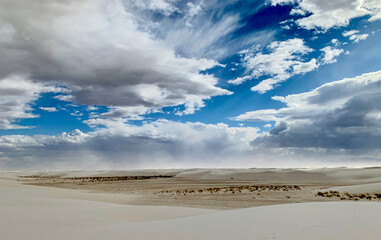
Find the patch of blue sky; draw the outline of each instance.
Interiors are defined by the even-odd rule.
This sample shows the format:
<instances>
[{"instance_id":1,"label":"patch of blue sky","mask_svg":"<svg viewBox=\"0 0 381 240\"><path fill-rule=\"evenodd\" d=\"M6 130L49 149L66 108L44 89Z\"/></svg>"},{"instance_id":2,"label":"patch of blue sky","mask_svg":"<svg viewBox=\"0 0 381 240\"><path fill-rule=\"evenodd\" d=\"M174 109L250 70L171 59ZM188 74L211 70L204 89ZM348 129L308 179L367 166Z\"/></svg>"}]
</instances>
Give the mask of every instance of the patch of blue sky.
<instances>
[{"instance_id":1,"label":"patch of blue sky","mask_svg":"<svg viewBox=\"0 0 381 240\"><path fill-rule=\"evenodd\" d=\"M90 112L87 106L76 105L72 103L58 100L59 99L53 98L58 94L50 93L41 94L40 98L31 105L32 113L38 117L34 118L30 118L14 121L19 125L27 128L3 130L0 130L0 135L15 135L19 134L28 135L44 134L49 135L55 135L60 134L63 132L70 132L76 129L79 129L84 132L92 131L91 129L87 124L83 123L83 119L88 119ZM57 111L49 112L40 108L55 108ZM105 113L105 107L101 108L98 108L97 113L104 111Z\"/></svg>"}]
</instances>

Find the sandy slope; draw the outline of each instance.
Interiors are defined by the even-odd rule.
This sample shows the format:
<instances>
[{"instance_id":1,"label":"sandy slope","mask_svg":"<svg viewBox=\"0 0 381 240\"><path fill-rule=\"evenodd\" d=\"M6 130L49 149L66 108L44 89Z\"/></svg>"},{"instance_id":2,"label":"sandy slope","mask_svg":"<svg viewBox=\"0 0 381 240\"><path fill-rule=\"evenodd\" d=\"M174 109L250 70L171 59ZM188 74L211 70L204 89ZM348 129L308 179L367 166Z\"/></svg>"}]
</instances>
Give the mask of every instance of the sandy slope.
<instances>
[{"instance_id":1,"label":"sandy slope","mask_svg":"<svg viewBox=\"0 0 381 240\"><path fill-rule=\"evenodd\" d=\"M380 226L381 222L381 204L374 203L336 202L280 205L227 211L215 211L185 208L163 207L152 207L130 206L73 199L76 193L68 190L30 186L22 186L14 181L0 180L0 239L37 239L41 240L48 239L148 239L264 239L362 239L365 235L367 239L379 239L381 232ZM62 197L67 193L70 198L55 198L57 190Z\"/></svg>"},{"instance_id":2,"label":"sandy slope","mask_svg":"<svg viewBox=\"0 0 381 240\"><path fill-rule=\"evenodd\" d=\"M355 194L368 193L370 194L379 193L381 194L381 183L375 183L371 184L365 184L349 186L337 187L331 188L326 191L332 190L334 191L338 191L341 193L347 192L351 194Z\"/></svg>"},{"instance_id":3,"label":"sandy slope","mask_svg":"<svg viewBox=\"0 0 381 240\"><path fill-rule=\"evenodd\" d=\"M124 223L153 221L205 214L215 212L211 210L185 208L159 207L138 207L100 202L96 201L82 200L83 195L91 195L91 198L98 199L102 199L103 194L91 194L69 190L61 189L22 185L14 180L8 180L0 179L0 239L53 239L55 232L60 232L65 233L77 229L96 229L102 226L107 226L118 223ZM107 197L121 197L117 195L113 196L108 193Z\"/></svg>"},{"instance_id":4,"label":"sandy slope","mask_svg":"<svg viewBox=\"0 0 381 240\"><path fill-rule=\"evenodd\" d=\"M94 239L102 239L102 236L108 236L112 239L121 239L123 234L128 233L131 238L136 239L206 239L210 240L217 239L275 239L310 240L333 239L337 240L342 239L379 239L381 232L379 228L381 221L380 217L381 211L381 205L372 203L339 203L316 203L281 205L235 210L173 220L124 225L106 226L96 230L91 237ZM78 236L82 234L78 232L72 234Z\"/></svg>"}]
</instances>

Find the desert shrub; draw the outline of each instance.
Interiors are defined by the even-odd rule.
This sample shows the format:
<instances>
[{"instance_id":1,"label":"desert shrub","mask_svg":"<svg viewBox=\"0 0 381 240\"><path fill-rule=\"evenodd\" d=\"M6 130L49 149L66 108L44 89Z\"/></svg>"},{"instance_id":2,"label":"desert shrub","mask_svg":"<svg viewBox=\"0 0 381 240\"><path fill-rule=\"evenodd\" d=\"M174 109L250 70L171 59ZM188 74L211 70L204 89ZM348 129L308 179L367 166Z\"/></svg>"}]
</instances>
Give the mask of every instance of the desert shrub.
<instances>
[{"instance_id":1,"label":"desert shrub","mask_svg":"<svg viewBox=\"0 0 381 240\"><path fill-rule=\"evenodd\" d=\"M358 197L362 199L368 197L366 195L361 193L361 194L358 195Z\"/></svg>"},{"instance_id":2,"label":"desert shrub","mask_svg":"<svg viewBox=\"0 0 381 240\"><path fill-rule=\"evenodd\" d=\"M324 193L319 191L319 193L318 191L316 195L319 196L324 197Z\"/></svg>"}]
</instances>

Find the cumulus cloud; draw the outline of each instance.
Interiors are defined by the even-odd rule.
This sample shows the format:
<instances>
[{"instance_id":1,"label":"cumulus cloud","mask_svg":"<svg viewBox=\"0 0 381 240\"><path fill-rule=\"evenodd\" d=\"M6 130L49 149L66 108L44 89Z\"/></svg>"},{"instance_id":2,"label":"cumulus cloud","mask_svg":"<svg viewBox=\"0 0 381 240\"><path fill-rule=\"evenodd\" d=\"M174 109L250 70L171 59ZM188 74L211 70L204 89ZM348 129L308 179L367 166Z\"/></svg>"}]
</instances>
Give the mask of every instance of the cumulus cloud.
<instances>
[{"instance_id":1,"label":"cumulus cloud","mask_svg":"<svg viewBox=\"0 0 381 240\"><path fill-rule=\"evenodd\" d=\"M51 112L57 112L58 111L56 107L40 107L38 108L44 111Z\"/></svg>"},{"instance_id":2,"label":"cumulus cloud","mask_svg":"<svg viewBox=\"0 0 381 240\"><path fill-rule=\"evenodd\" d=\"M0 151L13 161L1 161L0 155L0 166L11 168L26 168L30 165L34 167L55 168L72 166L89 168L110 167L153 167L158 165L170 167L174 164L193 166L203 164L217 165L232 161L239 161L243 156L247 157L251 149L250 142L259 135L257 128L247 127L230 127L225 124L181 123L164 120L159 120L139 126L130 125L125 123L121 120L99 119L95 124L102 126L94 132L86 133L76 130L70 133L65 133L55 136L38 135L30 137L17 135L5 136L0 137Z\"/></svg>"},{"instance_id":3,"label":"cumulus cloud","mask_svg":"<svg viewBox=\"0 0 381 240\"><path fill-rule=\"evenodd\" d=\"M107 1L97 0L49 2L45 1L22 1L17 3L6 0L0 2L0 26L8 29L0 42L0 77L4 78L12 74L28 74L32 80L42 83L60 82L71 90L70 95L61 95L62 99L85 105L101 105L119 107L126 107L159 108L167 106L185 105L191 113L203 105L203 100L219 95L231 93L216 86L218 80L213 76L199 72L221 65L214 60L179 57L167 43L154 38L152 34L139 28L134 18L120 0ZM140 1L151 8L172 11L167 1ZM21 10L20 5L24 6Z\"/></svg>"},{"instance_id":4,"label":"cumulus cloud","mask_svg":"<svg viewBox=\"0 0 381 240\"><path fill-rule=\"evenodd\" d=\"M300 26L306 29L320 29L324 31L334 27L348 26L350 20L358 17L369 16L368 21L374 21L381 18L381 2L377 0L338 0L334 1L328 0L301 0L294 8L298 10L293 12L304 12L311 13L304 17L295 21ZM297 1L281 0L271 0L272 5L281 4L292 4Z\"/></svg>"},{"instance_id":5,"label":"cumulus cloud","mask_svg":"<svg viewBox=\"0 0 381 240\"><path fill-rule=\"evenodd\" d=\"M280 146L279 141L271 142L268 135L263 136L256 127L230 127L224 124L182 123L164 120L159 120L138 126L127 124L121 120L105 119L99 119L93 123L99 126L95 131L84 133L78 130L54 136L42 135L29 136L19 135L0 136L0 168L5 169L71 169L75 168L90 169L156 168L213 167L298 167L322 164L327 165L335 165L346 162L346 164L360 162L364 164L379 159L380 153L367 152L360 154L353 153L346 149L333 150L328 148L310 147L303 148L287 146L296 144L288 143ZM281 134L288 129L288 125L281 123L271 130L271 134ZM309 146L311 141L304 144Z\"/></svg>"},{"instance_id":6,"label":"cumulus cloud","mask_svg":"<svg viewBox=\"0 0 381 240\"><path fill-rule=\"evenodd\" d=\"M357 30L349 30L351 31L346 31L341 34L345 37L349 37L349 39L356 43L360 42L359 41L367 39L369 35L367 34L357 34L360 32Z\"/></svg>"},{"instance_id":7,"label":"cumulus cloud","mask_svg":"<svg viewBox=\"0 0 381 240\"><path fill-rule=\"evenodd\" d=\"M324 54L321 60L321 64L329 64L334 63L338 60L336 58L344 52L344 50L342 49L334 48L330 46L328 46L323 48L320 50L324 52Z\"/></svg>"},{"instance_id":8,"label":"cumulus cloud","mask_svg":"<svg viewBox=\"0 0 381 240\"><path fill-rule=\"evenodd\" d=\"M337 61L337 57L345 51L336 47L339 45L338 39L334 39L332 42L335 46L335 47L327 46L321 49L323 53L318 59L306 56L310 53L314 52L315 50L305 45L304 40L297 38L284 41L275 41L268 45L264 51L258 53L248 50L241 51L242 61L244 67L246 68L245 75L228 81L231 84L238 85L253 79L266 78L260 81L257 85L251 88L252 91L263 93L272 89L278 84L287 80L296 75L303 74L313 71L322 65L334 63Z\"/></svg>"},{"instance_id":9,"label":"cumulus cloud","mask_svg":"<svg viewBox=\"0 0 381 240\"><path fill-rule=\"evenodd\" d=\"M268 53L261 53L245 52L242 60L247 72L249 75L228 81L230 84L240 84L245 81L262 77L269 77L262 81L257 85L251 88L252 91L256 91L263 93L274 88L275 85L286 80L295 75L305 73L315 69L319 66L314 58L307 60L303 59L303 56L315 50L306 46L302 39L294 38L296 39L290 39L286 41L276 41L271 43L267 48Z\"/></svg>"},{"instance_id":10,"label":"cumulus cloud","mask_svg":"<svg viewBox=\"0 0 381 240\"><path fill-rule=\"evenodd\" d=\"M261 138L257 138L253 143L255 145L260 145L272 148L316 148L333 149L356 150L367 149L376 150L380 148L381 136L381 108L379 103L381 100L381 71L364 74L353 78L349 78L325 84L309 92L298 94L289 95L285 97L274 97L274 100L280 100L288 106L276 110L274 109L260 110L246 113L232 119L244 121L275 121L276 125L268 134Z\"/></svg>"}]
</instances>

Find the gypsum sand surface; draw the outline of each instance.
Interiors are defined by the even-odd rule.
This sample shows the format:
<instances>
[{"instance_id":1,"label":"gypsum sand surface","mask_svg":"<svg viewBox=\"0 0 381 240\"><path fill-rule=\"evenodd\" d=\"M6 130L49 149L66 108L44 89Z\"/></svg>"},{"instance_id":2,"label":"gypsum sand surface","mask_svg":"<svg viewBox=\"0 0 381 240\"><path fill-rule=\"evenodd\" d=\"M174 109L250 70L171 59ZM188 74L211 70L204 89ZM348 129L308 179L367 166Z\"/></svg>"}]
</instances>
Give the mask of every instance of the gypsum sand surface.
<instances>
[{"instance_id":1,"label":"gypsum sand surface","mask_svg":"<svg viewBox=\"0 0 381 240\"><path fill-rule=\"evenodd\" d=\"M381 183L381 167L355 169L345 168L328 168L308 170L304 169L181 169L114 171L59 171L25 172L17 174L21 183L34 185L70 189L75 189L93 193L108 193L97 199L101 201L121 204L134 205L178 206L211 209L232 209L290 203L333 201L380 201L381 197L377 197L377 192L381 192L381 185L373 190L371 195L365 186ZM359 185L364 189L364 197L346 196L347 191L336 192L335 188L352 187Z\"/></svg>"},{"instance_id":2,"label":"gypsum sand surface","mask_svg":"<svg viewBox=\"0 0 381 240\"><path fill-rule=\"evenodd\" d=\"M152 206L131 206L98 201L103 197L119 197L125 194L113 194L93 193L68 189L49 188L37 186L23 185L14 180L0 179L0 235L2 239L114 239L244 239L357 239L361 238L378 239L381 233L379 226L381 222L381 204L376 202L355 202L351 201L331 202L287 204L223 211L217 211L193 208ZM93 200L82 200L86 198L93 198Z\"/></svg>"}]
</instances>

